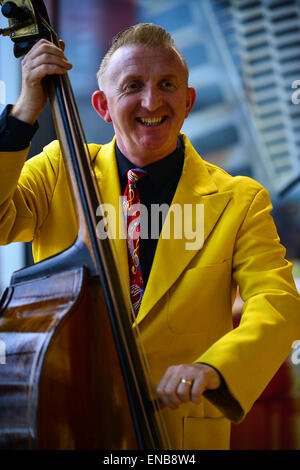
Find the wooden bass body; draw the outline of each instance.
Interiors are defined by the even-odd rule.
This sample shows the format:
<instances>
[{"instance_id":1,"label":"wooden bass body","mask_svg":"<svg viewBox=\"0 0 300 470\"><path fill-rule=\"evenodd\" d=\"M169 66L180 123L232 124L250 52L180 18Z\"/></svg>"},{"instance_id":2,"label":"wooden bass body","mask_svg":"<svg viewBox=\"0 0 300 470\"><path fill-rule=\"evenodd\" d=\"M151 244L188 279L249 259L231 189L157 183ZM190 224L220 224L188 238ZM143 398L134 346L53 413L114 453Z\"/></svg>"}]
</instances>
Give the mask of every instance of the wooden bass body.
<instances>
[{"instance_id":1,"label":"wooden bass body","mask_svg":"<svg viewBox=\"0 0 300 470\"><path fill-rule=\"evenodd\" d=\"M5 363L1 365L0 402L0 448L29 449L130 449L137 448L134 429L127 429L131 426L130 411L125 388L119 378L122 374L108 317L103 310L103 295L97 279L88 279L86 268L80 267L39 278L11 284L5 292L1 300L0 311L0 338L5 344Z\"/></svg>"}]
</instances>

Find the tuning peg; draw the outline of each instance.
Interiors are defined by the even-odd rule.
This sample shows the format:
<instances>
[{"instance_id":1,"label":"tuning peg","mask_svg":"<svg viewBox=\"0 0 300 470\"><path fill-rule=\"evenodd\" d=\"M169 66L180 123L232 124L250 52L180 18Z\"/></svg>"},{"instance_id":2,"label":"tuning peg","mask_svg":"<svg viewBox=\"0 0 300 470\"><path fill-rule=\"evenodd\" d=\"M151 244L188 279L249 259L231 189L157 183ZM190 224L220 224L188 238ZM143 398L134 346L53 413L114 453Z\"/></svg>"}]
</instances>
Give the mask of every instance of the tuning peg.
<instances>
[{"instance_id":1,"label":"tuning peg","mask_svg":"<svg viewBox=\"0 0 300 470\"><path fill-rule=\"evenodd\" d=\"M4 16L9 19L13 18L19 21L23 21L28 19L31 15L29 10L25 7L21 7L17 6L14 2L8 1L2 6L1 11Z\"/></svg>"}]
</instances>

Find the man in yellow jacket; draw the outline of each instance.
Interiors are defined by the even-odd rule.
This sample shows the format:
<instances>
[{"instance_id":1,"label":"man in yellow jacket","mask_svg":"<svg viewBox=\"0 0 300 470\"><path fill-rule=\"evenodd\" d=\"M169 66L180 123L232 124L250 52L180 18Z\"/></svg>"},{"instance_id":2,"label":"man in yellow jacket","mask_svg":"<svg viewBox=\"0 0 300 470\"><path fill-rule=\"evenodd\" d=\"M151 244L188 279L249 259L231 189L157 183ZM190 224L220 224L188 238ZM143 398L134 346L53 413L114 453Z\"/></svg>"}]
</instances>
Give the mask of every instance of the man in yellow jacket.
<instances>
[{"instance_id":1,"label":"man in yellow jacket","mask_svg":"<svg viewBox=\"0 0 300 470\"><path fill-rule=\"evenodd\" d=\"M204 224L195 235L197 243L192 243L188 231L183 230L181 237L166 238L161 235L158 240L141 241L141 266L145 290L136 320L140 330L159 398L165 406L163 410L173 449L229 449L230 420L237 422L243 418L290 352L292 343L300 337L299 298L291 273L291 264L284 259L285 251L281 245L270 213L271 205L267 192L260 184L246 177L232 177L219 168L202 160L180 130L195 101L195 90L188 86L188 71L184 59L174 45L170 36L163 29L153 25L138 25L120 33L102 63L98 75L100 89L93 94L93 105L103 120L114 123L115 137L111 143L104 145L90 144L90 151L104 202L114 207L119 222L119 196L125 192L127 170L135 168L146 170L148 177L140 187L141 199L149 207L154 204L167 204L172 207L204 207ZM48 74L63 74L71 67L62 50L43 40L36 44L23 60L22 91L17 103L7 109L0 126L0 187L1 243L33 240L34 261L42 260L70 246L76 238L77 226L70 192L66 182L66 173L58 142L54 142L45 147L41 154L25 162L36 120L47 100L40 80ZM241 325L232 331L232 306L238 285L244 303ZM126 240L116 236L115 243L122 269L129 281ZM17 129L24 136L15 145Z\"/></svg>"}]
</instances>

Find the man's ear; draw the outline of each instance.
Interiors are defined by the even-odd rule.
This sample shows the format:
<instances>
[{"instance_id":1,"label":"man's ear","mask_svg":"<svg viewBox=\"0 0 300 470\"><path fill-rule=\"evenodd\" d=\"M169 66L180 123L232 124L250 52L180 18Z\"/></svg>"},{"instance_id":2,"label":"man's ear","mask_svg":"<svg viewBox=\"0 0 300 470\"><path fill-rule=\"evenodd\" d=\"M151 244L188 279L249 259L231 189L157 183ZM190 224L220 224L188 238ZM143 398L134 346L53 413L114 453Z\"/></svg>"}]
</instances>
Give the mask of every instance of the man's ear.
<instances>
[{"instance_id":1,"label":"man's ear","mask_svg":"<svg viewBox=\"0 0 300 470\"><path fill-rule=\"evenodd\" d=\"M98 90L93 93L92 98L92 103L94 108L104 121L109 122L113 121L112 120L109 113L108 104L104 92L100 90Z\"/></svg>"},{"instance_id":2,"label":"man's ear","mask_svg":"<svg viewBox=\"0 0 300 470\"><path fill-rule=\"evenodd\" d=\"M185 117L187 118L194 105L196 98L196 90L192 87L188 87L187 94L186 113Z\"/></svg>"}]
</instances>

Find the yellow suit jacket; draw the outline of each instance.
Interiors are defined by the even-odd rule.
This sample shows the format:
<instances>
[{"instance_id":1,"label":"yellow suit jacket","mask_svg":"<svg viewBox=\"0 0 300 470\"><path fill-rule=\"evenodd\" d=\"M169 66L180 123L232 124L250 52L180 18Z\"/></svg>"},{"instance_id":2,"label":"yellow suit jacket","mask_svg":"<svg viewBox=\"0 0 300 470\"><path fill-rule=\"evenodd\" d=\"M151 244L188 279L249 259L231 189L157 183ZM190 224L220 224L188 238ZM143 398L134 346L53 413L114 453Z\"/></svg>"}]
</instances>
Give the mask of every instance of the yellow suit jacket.
<instances>
[{"instance_id":1,"label":"yellow suit jacket","mask_svg":"<svg viewBox=\"0 0 300 470\"><path fill-rule=\"evenodd\" d=\"M210 364L219 370L225 379L228 389L223 392L208 392L198 405L189 402L175 410L163 410L173 449L225 449L229 448L230 420L239 422L249 410L291 350L291 342L300 339L300 301L291 273L291 264L284 259L285 250L280 244L274 224L270 215L271 205L268 194L260 184L247 177L232 177L219 168L202 160L182 133L185 150L184 168L172 204L204 204L204 245L199 249L185 249L191 241L184 231L181 239L159 239L151 272L137 319L155 384L156 385L168 367L175 364L202 362ZM46 146L41 154L24 163L28 149L12 154L0 152L0 244L33 240L33 251L36 262L59 252L71 245L77 237L77 226L58 141ZM120 189L114 149L115 138L111 143L102 146L93 144L89 145L104 203L115 206L118 219ZM115 248L124 277L129 284L126 240L118 237L118 224L112 227ZM238 284L244 302L243 315L239 328L232 330L232 306Z\"/></svg>"}]
</instances>

